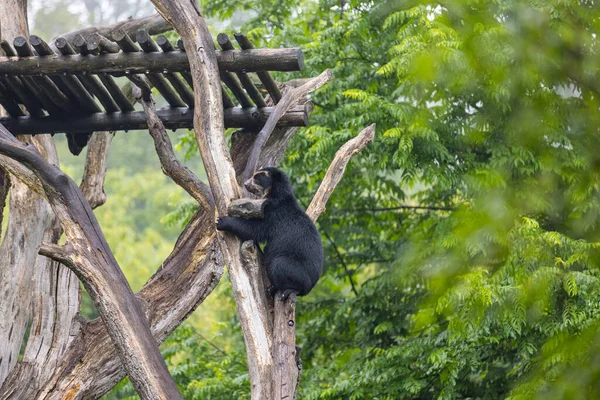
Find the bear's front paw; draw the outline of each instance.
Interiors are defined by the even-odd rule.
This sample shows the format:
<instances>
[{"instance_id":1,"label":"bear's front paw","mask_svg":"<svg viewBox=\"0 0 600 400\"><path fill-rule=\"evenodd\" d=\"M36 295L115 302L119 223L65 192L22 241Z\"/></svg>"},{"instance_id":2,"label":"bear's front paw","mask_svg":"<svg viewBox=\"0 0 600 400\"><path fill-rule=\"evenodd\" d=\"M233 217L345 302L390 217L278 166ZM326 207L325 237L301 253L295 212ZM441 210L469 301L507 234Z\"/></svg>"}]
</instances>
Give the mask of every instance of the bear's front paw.
<instances>
[{"instance_id":1,"label":"bear's front paw","mask_svg":"<svg viewBox=\"0 0 600 400\"><path fill-rule=\"evenodd\" d=\"M216 222L216 229L220 231L228 230L229 226L230 226L229 221L230 217L224 216L222 216L218 218Z\"/></svg>"}]
</instances>

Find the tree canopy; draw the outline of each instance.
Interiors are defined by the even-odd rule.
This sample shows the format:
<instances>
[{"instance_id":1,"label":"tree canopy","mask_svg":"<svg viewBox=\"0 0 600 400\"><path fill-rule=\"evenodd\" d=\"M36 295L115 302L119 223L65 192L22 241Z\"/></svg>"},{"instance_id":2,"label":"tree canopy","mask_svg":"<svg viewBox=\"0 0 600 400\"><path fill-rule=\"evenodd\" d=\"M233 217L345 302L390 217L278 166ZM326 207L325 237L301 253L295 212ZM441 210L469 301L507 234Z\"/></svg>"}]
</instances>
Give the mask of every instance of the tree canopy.
<instances>
[{"instance_id":1,"label":"tree canopy","mask_svg":"<svg viewBox=\"0 0 600 400\"><path fill-rule=\"evenodd\" d=\"M315 107L310 126L294 139L284 164L304 205L314 191L336 149L366 123L377 122L378 138L365 153L353 160L318 224L325 243L327 272L313 295L298 302L298 324L303 363L300 398L396 399L401 398L594 398L600 391L597 382L600 366L597 360L600 293L598 272L599 200L599 57L597 36L600 11L595 1L359 1L236 1L207 1L205 8L212 17L226 19L241 10L251 16L241 28L254 40L270 46L301 46L306 55L305 77L332 67L335 80L312 97ZM232 359L202 343L202 353L183 364L198 371L180 380L190 398L228 398L248 376ZM188 342L194 332L184 331L170 342L169 351ZM240 329L234 320L219 330L219 335L230 335ZM227 355L244 352L242 342L228 342Z\"/></svg>"}]
</instances>

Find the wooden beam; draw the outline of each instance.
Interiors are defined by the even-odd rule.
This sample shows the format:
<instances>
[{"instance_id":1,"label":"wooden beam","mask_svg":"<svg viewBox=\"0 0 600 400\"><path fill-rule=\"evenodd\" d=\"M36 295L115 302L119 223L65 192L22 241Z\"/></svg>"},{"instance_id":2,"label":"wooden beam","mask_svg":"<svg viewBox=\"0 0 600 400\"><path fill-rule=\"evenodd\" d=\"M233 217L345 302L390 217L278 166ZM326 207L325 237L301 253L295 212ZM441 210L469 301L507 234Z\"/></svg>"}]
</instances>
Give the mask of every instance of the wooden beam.
<instances>
[{"instance_id":1,"label":"wooden beam","mask_svg":"<svg viewBox=\"0 0 600 400\"><path fill-rule=\"evenodd\" d=\"M25 117L14 118L10 117L0 117L0 121L13 135L47 133L88 133L92 131L144 130L148 128L146 116L142 111L129 112L97 113L85 116L74 116L67 119L61 116L57 117L52 115L37 118ZM275 108L267 107L262 109L233 107L224 111L225 121L225 128L261 128ZM164 108L157 111L159 117L167 129L177 129L184 128L188 129L193 127L193 109L187 108ZM307 112L304 107L296 107L285 114L280 120L280 126L307 126L308 122Z\"/></svg>"},{"instance_id":2,"label":"wooden beam","mask_svg":"<svg viewBox=\"0 0 600 400\"><path fill-rule=\"evenodd\" d=\"M117 75L124 75L126 70L132 73L156 72L161 73L165 70L177 72L190 70L187 54L178 50L167 53L128 53L106 54L92 57L79 55L67 56L58 55L54 56L17 58L13 57L0 57L0 74L19 75L33 75L77 74L85 72L89 74L96 74L105 72ZM236 72L277 71L300 71L303 67L303 56L301 50L296 48L282 49L264 49L217 51L217 59L220 70ZM87 51L87 42L84 47Z\"/></svg>"}]
</instances>

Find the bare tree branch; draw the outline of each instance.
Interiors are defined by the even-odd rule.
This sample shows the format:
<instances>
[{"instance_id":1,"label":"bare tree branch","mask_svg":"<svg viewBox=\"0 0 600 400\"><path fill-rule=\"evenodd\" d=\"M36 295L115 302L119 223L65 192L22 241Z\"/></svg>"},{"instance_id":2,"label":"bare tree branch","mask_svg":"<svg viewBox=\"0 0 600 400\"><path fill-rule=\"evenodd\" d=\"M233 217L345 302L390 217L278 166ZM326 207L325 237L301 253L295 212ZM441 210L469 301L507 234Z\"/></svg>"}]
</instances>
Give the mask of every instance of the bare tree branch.
<instances>
[{"instance_id":1,"label":"bare tree branch","mask_svg":"<svg viewBox=\"0 0 600 400\"><path fill-rule=\"evenodd\" d=\"M52 243L42 243L39 248L39 254L43 255L70 267L75 268L73 259L76 255L71 245L70 244L64 245L60 245Z\"/></svg>"},{"instance_id":2,"label":"bare tree branch","mask_svg":"<svg viewBox=\"0 0 600 400\"><path fill-rule=\"evenodd\" d=\"M2 225L4 213L4 209L6 205L6 201L8 194L10 186L10 182L8 173L0 169L0 238L2 233Z\"/></svg>"},{"instance_id":3,"label":"bare tree branch","mask_svg":"<svg viewBox=\"0 0 600 400\"><path fill-rule=\"evenodd\" d=\"M318 76L305 83L301 86L286 93L277 104L274 111L269 117L267 121L259 133L255 141L245 169L242 175L242 181L249 179L254 172L261 152L268 139L275 128L277 123L282 116L301 99L309 93L318 89L330 81L333 77L331 70L327 69Z\"/></svg>"},{"instance_id":4,"label":"bare tree branch","mask_svg":"<svg viewBox=\"0 0 600 400\"><path fill-rule=\"evenodd\" d=\"M375 132L375 124L372 124L359 133L356 137L350 140L337 151L333 161L330 165L322 182L306 211L308 216L315 222L321 213L325 211L326 204L331 194L343 176L346 167L352 156L359 152L373 140Z\"/></svg>"},{"instance_id":5,"label":"bare tree branch","mask_svg":"<svg viewBox=\"0 0 600 400\"><path fill-rule=\"evenodd\" d=\"M223 109L219 72L213 40L202 15L195 2L190 1L160 0L152 0L160 14L175 27L181 36L185 49L196 49L188 52L191 73L196 93L202 94L195 96L194 128L197 142L219 214L226 215L228 203L233 199L240 197L240 190L224 136ZM261 282L245 268L241 257L239 240L232 234L217 233L229 269L234 296L246 346L253 399L270 399L272 386L271 381L273 361L271 351L271 341L268 303L265 293L260 290Z\"/></svg>"},{"instance_id":6,"label":"bare tree branch","mask_svg":"<svg viewBox=\"0 0 600 400\"><path fill-rule=\"evenodd\" d=\"M210 210L214 205L214 200L209 186L203 182L190 170L179 162L174 153L172 145L162 121L158 117L156 113L155 105L150 93L150 87L144 84L144 88L140 88L139 95L137 99L143 106L148 122L149 132L154 141L156 151L160 160L162 171L168 176L177 184L183 188L203 207Z\"/></svg>"},{"instance_id":7,"label":"bare tree branch","mask_svg":"<svg viewBox=\"0 0 600 400\"><path fill-rule=\"evenodd\" d=\"M85 166L82 181L80 185L80 189L92 208L92 210L106 203L107 197L104 191L104 182L106 173L108 153L113 136L113 132L94 132L88 143Z\"/></svg>"},{"instance_id":8,"label":"bare tree branch","mask_svg":"<svg viewBox=\"0 0 600 400\"><path fill-rule=\"evenodd\" d=\"M48 163L38 152L28 148L13 137L4 127L0 125L0 153L21 163L33 172L42 183L45 193L57 217L62 223L67 237L75 253L73 266L75 271L82 280L102 317L115 344L118 348L124 365L137 391L142 397L178 399L182 397L172 380L149 329L147 321L138 302L135 298L104 237L90 207L76 184L56 167Z\"/></svg>"}]
</instances>

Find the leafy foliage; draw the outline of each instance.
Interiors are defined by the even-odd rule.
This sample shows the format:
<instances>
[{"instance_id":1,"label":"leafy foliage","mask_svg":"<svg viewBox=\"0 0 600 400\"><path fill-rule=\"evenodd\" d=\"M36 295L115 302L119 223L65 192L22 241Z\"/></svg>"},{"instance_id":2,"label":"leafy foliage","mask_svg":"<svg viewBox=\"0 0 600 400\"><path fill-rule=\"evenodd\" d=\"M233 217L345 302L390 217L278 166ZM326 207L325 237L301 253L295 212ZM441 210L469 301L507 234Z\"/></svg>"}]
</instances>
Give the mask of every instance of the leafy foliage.
<instances>
[{"instance_id":1,"label":"leafy foliage","mask_svg":"<svg viewBox=\"0 0 600 400\"><path fill-rule=\"evenodd\" d=\"M600 12L596 1L532 0L447 1L409 0L336 0L292 1L216 0L200 4L212 19L229 20L229 28L246 32L257 46L301 46L306 58L305 77L332 67L336 79L311 97L315 107L310 126L294 137L283 166L293 179L297 195L306 207L338 147L370 123L377 123L377 139L352 161L319 222L326 250L326 272L316 289L298 304L298 343L304 348L300 399L488 398L598 398L600 309L599 264L600 223L599 178L600 155L599 130L598 39ZM221 323L180 327L163 348L171 369L186 398L246 399L249 393L242 338L227 289L212 295ZM159 207L168 225L185 224L194 206L182 198L177 209ZM179 146L189 158L196 154L190 135L183 135ZM125 384L110 396L121 397L132 393ZM104 223L128 219L126 215L114 216ZM284 81L293 77L281 72L274 77Z\"/></svg>"}]
</instances>

